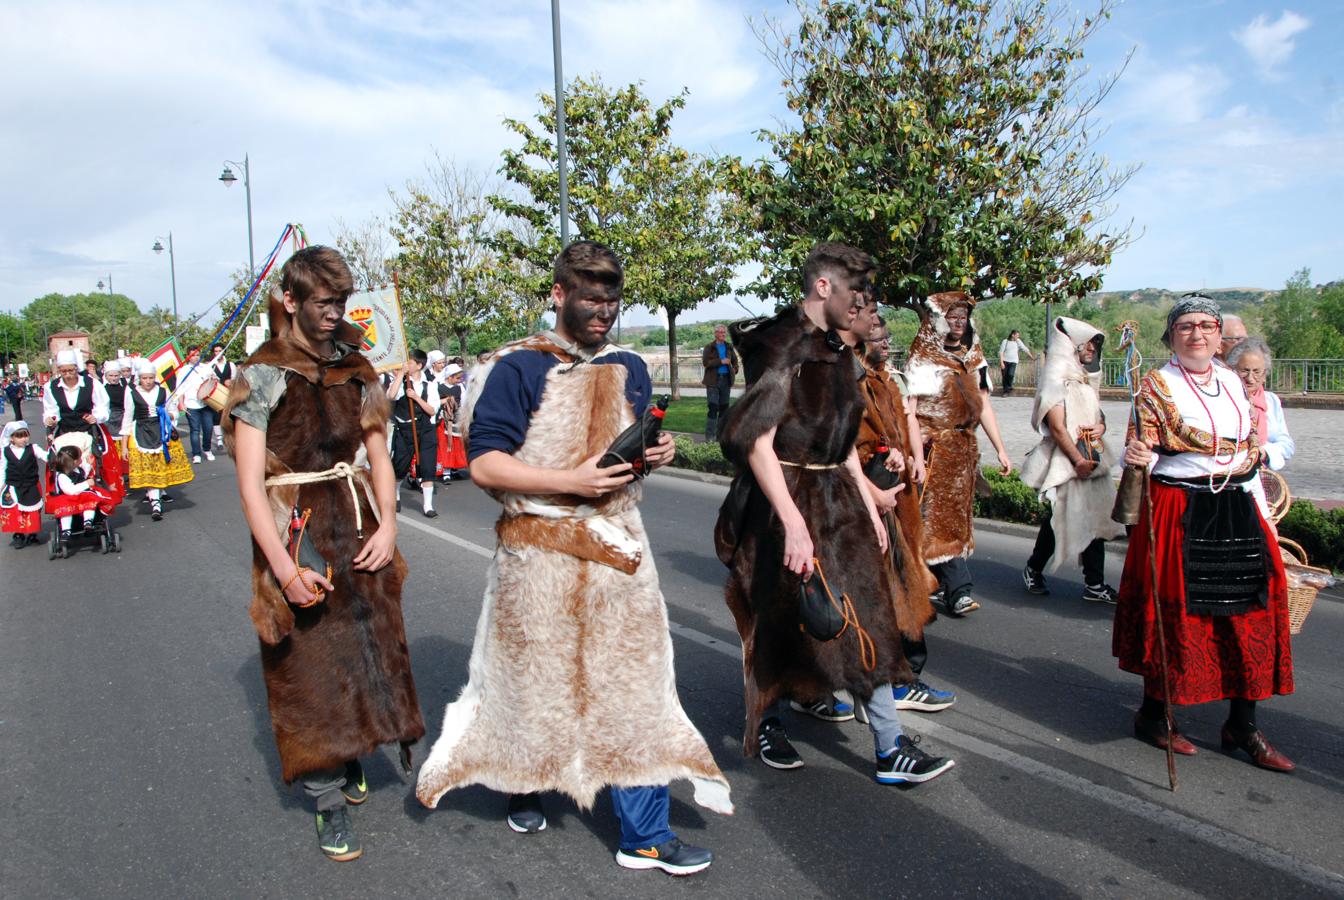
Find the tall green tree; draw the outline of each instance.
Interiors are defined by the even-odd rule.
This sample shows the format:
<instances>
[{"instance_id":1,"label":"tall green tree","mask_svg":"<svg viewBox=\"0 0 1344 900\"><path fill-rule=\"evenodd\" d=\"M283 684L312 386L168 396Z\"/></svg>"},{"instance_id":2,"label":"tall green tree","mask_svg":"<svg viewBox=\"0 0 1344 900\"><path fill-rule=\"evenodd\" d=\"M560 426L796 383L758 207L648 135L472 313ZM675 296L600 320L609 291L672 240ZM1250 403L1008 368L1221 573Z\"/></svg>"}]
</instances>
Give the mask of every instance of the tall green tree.
<instances>
[{"instance_id":1,"label":"tall green tree","mask_svg":"<svg viewBox=\"0 0 1344 900\"><path fill-rule=\"evenodd\" d=\"M1276 357L1301 359L1338 358L1344 355L1344 305L1344 291L1337 286L1324 290L1312 285L1310 269L1302 268L1286 281L1284 290L1275 298L1264 305L1263 318L1266 339Z\"/></svg>"},{"instance_id":2,"label":"tall green tree","mask_svg":"<svg viewBox=\"0 0 1344 900\"><path fill-rule=\"evenodd\" d=\"M578 78L566 90L566 146L571 165L569 178L570 214L576 238L603 242L621 256L625 270L624 307L640 305L667 316L670 365L676 395L677 349L676 324L678 316L727 291L736 266L746 257L738 216L729 215L724 163L690 153L672 143L669 133L673 117L685 104L685 91L655 106L637 84L612 89L597 79ZM550 264L560 250L558 174L554 97L543 94L535 124L506 119L506 125L523 139L521 148L505 151L501 172L516 190L490 198L509 223L497 238L500 247L524 264L530 289L541 299L550 292ZM518 238L524 228L533 237L529 244Z\"/></svg>"},{"instance_id":3,"label":"tall green tree","mask_svg":"<svg viewBox=\"0 0 1344 900\"><path fill-rule=\"evenodd\" d=\"M527 314L511 301L511 267L496 251L492 242L500 216L487 199L485 178L437 155L424 180L407 182L404 194L393 194L396 210L389 229L400 249L394 260L404 316L420 330L434 336L436 344L443 347L450 335L456 339L458 354L467 354L469 334L480 328L494 329L514 324Z\"/></svg>"},{"instance_id":4,"label":"tall green tree","mask_svg":"<svg viewBox=\"0 0 1344 900\"><path fill-rule=\"evenodd\" d=\"M800 22L792 33L777 21L764 22L757 31L779 72L793 119L759 134L770 145L770 157L735 173L765 267L752 289L764 297L796 297L801 263L813 243L827 239L847 241L872 253L879 263L881 300L911 307L933 291L962 288L980 297L1014 295L1059 302L1099 288L1102 269L1129 239L1129 226L1103 229L1111 199L1133 173L1133 168L1113 169L1094 149L1094 114L1119 73L1090 86L1082 62L1084 46L1110 12L1111 0L1101 0L1095 16L1074 19L1062 0L839 0L796 0Z\"/></svg>"}]
</instances>

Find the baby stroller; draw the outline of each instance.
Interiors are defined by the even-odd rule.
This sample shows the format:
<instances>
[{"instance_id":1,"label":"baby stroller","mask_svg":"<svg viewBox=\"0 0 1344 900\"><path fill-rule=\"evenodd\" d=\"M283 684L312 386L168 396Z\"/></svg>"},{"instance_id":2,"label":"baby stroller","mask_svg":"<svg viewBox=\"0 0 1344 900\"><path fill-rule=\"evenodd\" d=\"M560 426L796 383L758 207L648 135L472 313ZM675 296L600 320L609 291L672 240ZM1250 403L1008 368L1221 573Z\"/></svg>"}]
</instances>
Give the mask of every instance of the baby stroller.
<instances>
[{"instance_id":1,"label":"baby stroller","mask_svg":"<svg viewBox=\"0 0 1344 900\"><path fill-rule=\"evenodd\" d=\"M97 543L101 553L121 552L121 537L111 526L110 516L124 497L120 459L103 429L99 453L94 452L95 436L81 432L68 432L51 440L45 478L46 498L43 511L55 519L48 544L49 559L65 558L71 555L77 543ZM94 483L90 489L74 495L59 493L56 484L57 473L50 462L63 447L75 447L79 452L83 469ZM63 536L60 526L60 518L71 516L70 531ZM96 513L87 523L83 515L91 509Z\"/></svg>"}]
</instances>

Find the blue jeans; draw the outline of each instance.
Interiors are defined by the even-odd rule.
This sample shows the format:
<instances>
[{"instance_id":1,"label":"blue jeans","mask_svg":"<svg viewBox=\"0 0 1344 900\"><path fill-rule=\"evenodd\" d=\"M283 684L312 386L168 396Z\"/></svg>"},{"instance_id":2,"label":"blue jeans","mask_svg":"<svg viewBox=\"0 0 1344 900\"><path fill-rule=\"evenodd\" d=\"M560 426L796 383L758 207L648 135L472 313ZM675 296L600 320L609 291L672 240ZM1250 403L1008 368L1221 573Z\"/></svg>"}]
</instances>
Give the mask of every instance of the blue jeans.
<instances>
[{"instance_id":1,"label":"blue jeans","mask_svg":"<svg viewBox=\"0 0 1344 900\"><path fill-rule=\"evenodd\" d=\"M620 849L633 850L662 844L677 837L668 826L669 790L667 785L627 788L611 787L611 796L614 810L621 827Z\"/></svg>"},{"instance_id":2,"label":"blue jeans","mask_svg":"<svg viewBox=\"0 0 1344 900\"><path fill-rule=\"evenodd\" d=\"M210 451L213 428L213 417L211 408L203 405L200 409L187 408L186 413L190 433L191 453L192 457L200 457L204 451Z\"/></svg>"}]
</instances>

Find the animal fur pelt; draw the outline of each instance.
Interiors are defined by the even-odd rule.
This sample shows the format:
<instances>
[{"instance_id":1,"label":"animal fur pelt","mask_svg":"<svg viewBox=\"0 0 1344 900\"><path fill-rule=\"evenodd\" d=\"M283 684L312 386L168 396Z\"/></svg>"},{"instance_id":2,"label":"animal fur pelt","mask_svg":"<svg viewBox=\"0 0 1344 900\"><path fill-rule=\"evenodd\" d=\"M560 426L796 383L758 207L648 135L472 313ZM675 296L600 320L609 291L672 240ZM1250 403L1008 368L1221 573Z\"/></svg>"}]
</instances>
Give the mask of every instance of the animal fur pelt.
<instances>
[{"instance_id":1,"label":"animal fur pelt","mask_svg":"<svg viewBox=\"0 0 1344 900\"><path fill-rule=\"evenodd\" d=\"M921 312L923 321L911 347L906 373L912 396L917 400L917 411L925 445L927 479L921 506L924 525L923 549L926 562L932 566L957 557L969 557L974 549L972 522L974 495L979 458L976 436L983 401L980 392L982 378L987 379L987 366L973 321L969 322L959 350L949 352L943 344L948 331L945 314L957 306L973 311L974 301L962 291L929 295Z\"/></svg>"},{"instance_id":2,"label":"animal fur pelt","mask_svg":"<svg viewBox=\"0 0 1344 900\"><path fill-rule=\"evenodd\" d=\"M1105 334L1087 323L1067 317L1057 317L1049 330L1044 368L1038 382L1031 422L1041 435L1040 443L1028 453L1022 468L1021 479L1052 504L1051 522L1056 538L1056 550L1046 571L1055 572L1066 560L1074 562L1095 538L1114 539L1124 535L1124 528L1112 521L1110 515L1115 499L1115 488L1110 476L1116 460L1103 440L1100 461L1089 479L1079 479L1067 453L1057 445L1044 418L1056 406L1063 406L1065 431L1076 441L1081 429L1103 421L1099 399L1101 349ZM1096 347L1093 363L1086 368L1079 362L1077 347L1090 343Z\"/></svg>"},{"instance_id":3,"label":"animal fur pelt","mask_svg":"<svg viewBox=\"0 0 1344 900\"><path fill-rule=\"evenodd\" d=\"M917 640L922 636L924 626L936 617L928 598L937 587L937 579L924 563L922 549L922 524L916 495L918 488L907 465L901 479L905 489L896 495L897 509L885 514L891 541L889 554L900 589L894 597L898 623L904 636ZM863 388L865 407L856 443L861 464L866 466L875 454L880 443L885 443L893 456L905 459L909 453L909 438L903 401L897 386L880 362L865 366L866 372Z\"/></svg>"},{"instance_id":4,"label":"animal fur pelt","mask_svg":"<svg viewBox=\"0 0 1344 900\"><path fill-rule=\"evenodd\" d=\"M799 308L790 308L774 318L735 324L731 330L750 386L729 412L720 437L726 454L740 469L715 525L716 550L730 569L725 595L743 644L745 705L744 754L758 752L758 730L763 713L782 696L810 703L843 689L866 700L878 685L914 679L903 655L893 598L900 592L891 567L879 549L860 487L841 465L854 447L864 406L859 390L864 368L835 334L816 329ZM819 642L801 630L798 611L800 579L783 567L783 528L752 476L746 460L757 438L776 427L774 447L780 461L833 468L783 465L784 481L806 523L834 594L847 593L876 648L876 667L865 669L853 628L830 642Z\"/></svg>"},{"instance_id":5,"label":"animal fur pelt","mask_svg":"<svg viewBox=\"0 0 1344 900\"><path fill-rule=\"evenodd\" d=\"M445 712L442 730L418 776L417 797L432 808L448 790L476 783L508 793L560 790L587 809L603 786L661 785L684 777L694 784L696 802L718 812L732 813L729 787L703 739L682 709L677 694L667 614L654 562L637 507L641 487L636 483L592 501L557 495L528 496L495 492L505 507L497 529L499 540L470 658L468 684ZM553 367L516 459L541 468L570 468L604 449L634 417L624 392L626 368L619 364L587 365L553 335L537 335L501 349L473 378L463 416L466 431L492 369L513 352L551 352L567 363Z\"/></svg>"},{"instance_id":6,"label":"animal fur pelt","mask_svg":"<svg viewBox=\"0 0 1344 900\"><path fill-rule=\"evenodd\" d=\"M354 531L354 499L345 480L266 488L278 530L285 536L291 508L312 509L308 532L316 549L332 567L334 590L312 607L296 608L289 605L254 539L251 618L260 638L262 664L272 722L285 781L365 755L381 744L397 742L406 747L424 734L405 637L400 601L407 567L399 552L385 568L373 573L354 570L350 563L362 547ZM386 424L387 400L368 361L347 344L342 357L320 360L289 339L288 316L277 323L273 310L274 335L248 359L234 380L222 421L230 453L234 452L234 419L230 411L251 396L247 367L260 363L281 368L287 378L284 396L273 411L266 432L266 475L330 469L336 462L356 462L367 433L381 434ZM358 492L363 522L373 524L377 515L361 468L365 490ZM358 334L341 333L337 340L358 340Z\"/></svg>"}]
</instances>

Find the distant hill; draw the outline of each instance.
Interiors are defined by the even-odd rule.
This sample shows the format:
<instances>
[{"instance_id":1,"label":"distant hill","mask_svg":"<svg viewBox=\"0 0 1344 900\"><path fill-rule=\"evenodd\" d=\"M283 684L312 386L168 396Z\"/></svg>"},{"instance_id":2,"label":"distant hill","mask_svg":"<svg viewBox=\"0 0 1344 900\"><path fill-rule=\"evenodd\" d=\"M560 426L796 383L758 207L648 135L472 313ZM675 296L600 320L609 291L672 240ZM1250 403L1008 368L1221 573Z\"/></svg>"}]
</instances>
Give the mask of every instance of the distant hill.
<instances>
[{"instance_id":1,"label":"distant hill","mask_svg":"<svg viewBox=\"0 0 1344 900\"><path fill-rule=\"evenodd\" d=\"M1126 304L1158 305L1167 302L1171 302L1188 292L1157 288L1145 288L1131 291L1104 291L1091 293L1088 298L1103 308L1117 303ZM1278 296L1281 291L1255 288L1221 288L1217 289L1204 289L1200 291L1218 302L1220 306L1231 313L1249 306L1257 306Z\"/></svg>"}]
</instances>

